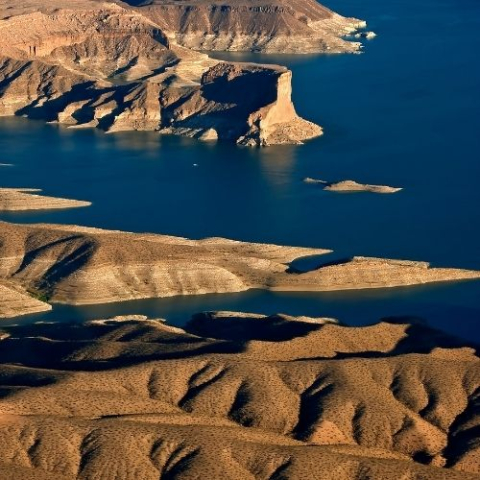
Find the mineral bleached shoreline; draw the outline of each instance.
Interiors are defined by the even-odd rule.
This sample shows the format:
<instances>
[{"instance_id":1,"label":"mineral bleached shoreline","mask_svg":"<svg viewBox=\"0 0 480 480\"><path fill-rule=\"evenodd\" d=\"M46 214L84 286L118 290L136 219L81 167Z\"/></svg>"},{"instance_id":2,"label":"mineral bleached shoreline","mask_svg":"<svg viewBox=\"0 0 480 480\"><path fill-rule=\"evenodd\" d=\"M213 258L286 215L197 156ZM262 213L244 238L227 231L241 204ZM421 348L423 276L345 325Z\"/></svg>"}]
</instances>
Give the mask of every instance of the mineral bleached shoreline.
<instances>
[{"instance_id":1,"label":"mineral bleached shoreline","mask_svg":"<svg viewBox=\"0 0 480 480\"><path fill-rule=\"evenodd\" d=\"M266 316L236 312L209 312L197 315L182 329L140 316L91 321L81 325L65 322L0 328L0 447L2 479L86 479L102 476L102 480L155 480L159 478L218 479L232 480L282 477L292 479L322 478L328 480L396 480L403 478L430 480L474 480L480 474L477 408L480 362L475 346L448 336L410 318L391 319L366 327L347 327L320 319L279 315Z\"/></svg>"},{"instance_id":2,"label":"mineral bleached shoreline","mask_svg":"<svg viewBox=\"0 0 480 480\"><path fill-rule=\"evenodd\" d=\"M326 249L281 246L241 242L219 238L196 240L152 234L136 234L66 225L22 225L0 222L0 279L17 284L28 290L37 292L50 301L75 305L107 303L127 300L201 294L242 292L254 288L279 291L326 291L392 287L414 285L436 282L480 279L480 272L453 268L433 268L427 263L363 257L356 257L339 262L326 264L310 271L300 272L290 268L290 263L297 258L328 253Z\"/></svg>"},{"instance_id":3,"label":"mineral bleached shoreline","mask_svg":"<svg viewBox=\"0 0 480 480\"><path fill-rule=\"evenodd\" d=\"M366 28L366 22L355 18L347 18L312 0L271 0L266 4L260 1L224 0L222 2L205 0L156 0L140 3L134 0L127 0L138 12L158 24L172 41L186 47L198 50L237 51L302 54L313 53L357 53L361 51L362 44L345 37L356 37L358 30ZM369 32L360 32L367 38Z\"/></svg>"},{"instance_id":4,"label":"mineral bleached shoreline","mask_svg":"<svg viewBox=\"0 0 480 480\"><path fill-rule=\"evenodd\" d=\"M91 206L91 202L68 199L53 197L36 194L42 190L38 189L28 188L0 188L0 211L19 211L40 210L63 209L83 207Z\"/></svg>"}]
</instances>

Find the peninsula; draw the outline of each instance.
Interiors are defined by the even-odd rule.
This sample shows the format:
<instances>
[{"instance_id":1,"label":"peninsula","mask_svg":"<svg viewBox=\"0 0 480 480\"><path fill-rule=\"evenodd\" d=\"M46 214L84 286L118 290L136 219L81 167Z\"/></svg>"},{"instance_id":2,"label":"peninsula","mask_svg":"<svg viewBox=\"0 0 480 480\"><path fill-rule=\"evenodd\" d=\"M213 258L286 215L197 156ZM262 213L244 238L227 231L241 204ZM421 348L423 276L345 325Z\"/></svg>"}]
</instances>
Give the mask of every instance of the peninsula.
<instances>
[{"instance_id":1,"label":"peninsula","mask_svg":"<svg viewBox=\"0 0 480 480\"><path fill-rule=\"evenodd\" d=\"M5 211L18 211L41 210L64 209L90 206L91 202L59 198L41 195L36 194L41 191L40 189L24 188L0 188L0 212Z\"/></svg>"},{"instance_id":2,"label":"peninsula","mask_svg":"<svg viewBox=\"0 0 480 480\"><path fill-rule=\"evenodd\" d=\"M29 291L49 301L76 305L115 302L127 300L213 293L240 292L255 288L279 291L328 291L396 287L436 282L480 279L480 271L449 268L432 268L425 262L419 262L360 257L327 263L307 272L298 271L289 264L299 257L325 254L331 251L317 248L293 247L241 242L219 238L196 240L153 234L136 234L75 226L55 225L23 225L0 222L0 279Z\"/></svg>"}]
</instances>

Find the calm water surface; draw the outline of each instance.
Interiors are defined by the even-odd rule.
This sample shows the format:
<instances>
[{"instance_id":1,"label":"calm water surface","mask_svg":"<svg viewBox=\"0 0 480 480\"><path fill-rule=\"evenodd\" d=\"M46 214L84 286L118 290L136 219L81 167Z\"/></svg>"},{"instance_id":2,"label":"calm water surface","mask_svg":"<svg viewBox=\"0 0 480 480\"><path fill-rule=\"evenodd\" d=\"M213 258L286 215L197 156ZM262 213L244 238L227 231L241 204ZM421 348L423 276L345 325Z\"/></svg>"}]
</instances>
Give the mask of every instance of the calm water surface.
<instances>
[{"instance_id":1,"label":"calm water surface","mask_svg":"<svg viewBox=\"0 0 480 480\"><path fill-rule=\"evenodd\" d=\"M107 135L97 131L75 131L17 118L0 120L0 163L13 163L12 167L0 167L0 186L43 188L47 194L93 201L91 208L29 214L0 215L6 221L72 223L141 232L146 231L193 237L222 236L243 240L332 248L341 257L355 254L426 260L436 265L480 268L480 152L480 66L478 61L480 16L480 3L476 0L403 0L379 1L331 0L328 5L344 14L366 19L379 37L366 43L364 55L330 56L272 56L249 54L218 54L220 58L286 64L294 71L294 100L299 114L324 126L325 135L304 145L253 149L224 144L207 144L187 139L162 137L154 133L127 133ZM181 325L194 311L217 308L333 316L351 324L366 324L386 315L420 315L443 329L480 341L480 281L457 284L352 293L306 294L283 294L262 292L129 302L121 304L80 308L58 306L48 315L26 317L23 321L46 319L81 319L130 313L147 313ZM301 182L306 175L331 181L345 179L405 187L396 195L335 194Z\"/></svg>"}]
</instances>

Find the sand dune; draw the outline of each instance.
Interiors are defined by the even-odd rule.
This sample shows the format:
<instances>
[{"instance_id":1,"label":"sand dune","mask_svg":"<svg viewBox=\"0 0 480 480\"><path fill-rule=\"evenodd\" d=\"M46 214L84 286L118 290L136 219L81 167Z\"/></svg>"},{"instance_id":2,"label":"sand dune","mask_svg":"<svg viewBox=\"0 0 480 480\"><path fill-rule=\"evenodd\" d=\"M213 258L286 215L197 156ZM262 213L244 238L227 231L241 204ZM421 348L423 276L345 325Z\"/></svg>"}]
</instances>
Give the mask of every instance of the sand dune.
<instances>
[{"instance_id":1,"label":"sand dune","mask_svg":"<svg viewBox=\"0 0 480 480\"><path fill-rule=\"evenodd\" d=\"M2 396L0 403L0 451L8 478L18 478L14 473L32 470L31 478L100 478L104 479L171 478L245 478L400 479L478 478L480 443L476 434L480 419L478 412L480 364L475 348L410 319L393 319L368 327L354 328L337 325L330 320L219 312L195 315L184 330L140 317L93 321L85 325L43 324L3 328L0 353L0 373ZM222 328L222 323L238 324L236 328Z\"/></svg>"}]
</instances>

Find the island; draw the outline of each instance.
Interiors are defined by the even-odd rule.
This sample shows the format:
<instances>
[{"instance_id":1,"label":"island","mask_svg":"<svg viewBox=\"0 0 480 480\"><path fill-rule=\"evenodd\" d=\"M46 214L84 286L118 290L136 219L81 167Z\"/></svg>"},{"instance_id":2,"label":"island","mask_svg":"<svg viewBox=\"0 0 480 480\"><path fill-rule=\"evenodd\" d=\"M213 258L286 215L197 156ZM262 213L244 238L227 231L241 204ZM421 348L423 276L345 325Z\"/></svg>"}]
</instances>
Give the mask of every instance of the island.
<instances>
[{"instance_id":1,"label":"island","mask_svg":"<svg viewBox=\"0 0 480 480\"><path fill-rule=\"evenodd\" d=\"M367 192L384 194L397 193L403 189L400 187L394 187L383 185L362 184L352 180L347 180L336 182L329 182L322 180L306 177L304 180L305 183L322 185L323 190L337 192Z\"/></svg>"}]
</instances>

